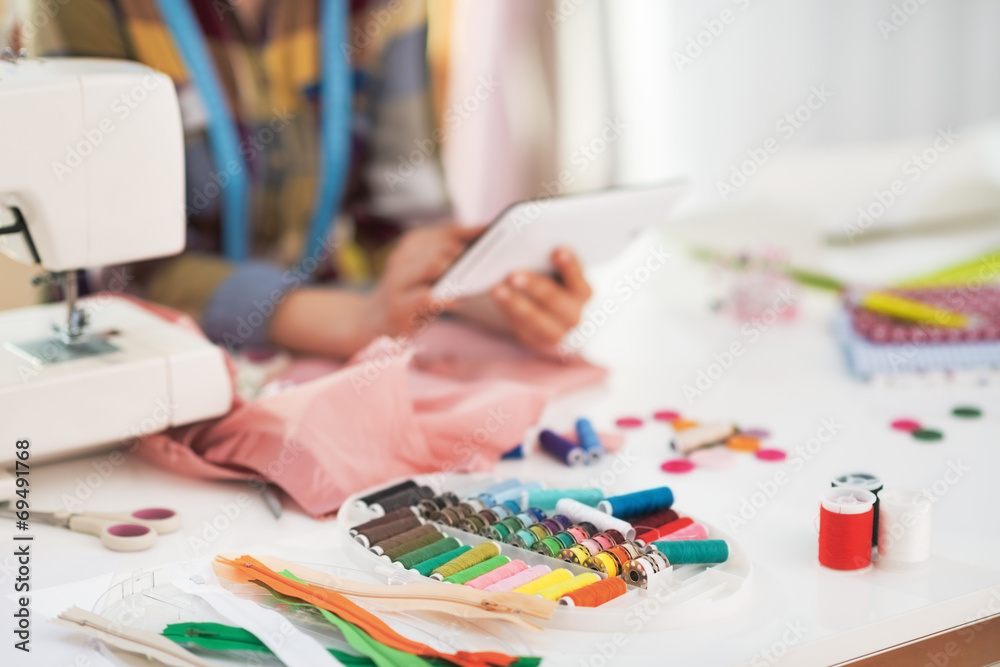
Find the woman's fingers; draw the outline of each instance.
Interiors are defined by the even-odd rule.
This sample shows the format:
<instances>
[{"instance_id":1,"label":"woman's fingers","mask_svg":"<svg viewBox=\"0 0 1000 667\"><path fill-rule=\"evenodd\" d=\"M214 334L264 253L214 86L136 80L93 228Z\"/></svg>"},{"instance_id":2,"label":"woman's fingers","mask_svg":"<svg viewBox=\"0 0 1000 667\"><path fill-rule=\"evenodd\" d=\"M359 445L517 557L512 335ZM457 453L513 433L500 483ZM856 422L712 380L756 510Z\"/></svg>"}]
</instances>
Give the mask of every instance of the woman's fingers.
<instances>
[{"instance_id":1,"label":"woman's fingers","mask_svg":"<svg viewBox=\"0 0 1000 667\"><path fill-rule=\"evenodd\" d=\"M517 292L532 299L540 310L551 315L562 323L567 330L577 324L585 301L565 287L557 283L551 278L537 274L525 272L518 272L511 275L506 284Z\"/></svg>"},{"instance_id":2,"label":"woman's fingers","mask_svg":"<svg viewBox=\"0 0 1000 667\"><path fill-rule=\"evenodd\" d=\"M513 331L517 338L527 345L537 347L544 347L557 344L570 327L545 310L531 297L519 291L512 289L504 283L494 288L492 293L496 301L507 317Z\"/></svg>"}]
</instances>

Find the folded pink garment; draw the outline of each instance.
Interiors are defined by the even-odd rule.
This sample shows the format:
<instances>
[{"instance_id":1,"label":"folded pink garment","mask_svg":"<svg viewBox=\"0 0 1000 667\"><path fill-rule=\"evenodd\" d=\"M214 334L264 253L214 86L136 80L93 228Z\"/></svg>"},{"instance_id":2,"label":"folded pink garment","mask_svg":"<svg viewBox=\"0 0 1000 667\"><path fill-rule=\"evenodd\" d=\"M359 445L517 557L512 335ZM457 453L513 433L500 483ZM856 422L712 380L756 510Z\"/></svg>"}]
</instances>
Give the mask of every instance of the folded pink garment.
<instances>
[{"instance_id":1,"label":"folded pink garment","mask_svg":"<svg viewBox=\"0 0 1000 667\"><path fill-rule=\"evenodd\" d=\"M464 325L445 322L430 325L410 348L385 337L376 341L344 365L317 359L298 360L276 380L292 385L278 393L248 402L236 401L231 413L219 419L176 428L146 438L135 451L158 465L186 475L227 479L261 476L278 485L309 514L319 517L335 511L348 495L400 476L445 471L487 471L504 453L520 442L526 429L536 423L548 398L555 393L602 380L606 371L578 359L566 364L542 359Z\"/></svg>"}]
</instances>

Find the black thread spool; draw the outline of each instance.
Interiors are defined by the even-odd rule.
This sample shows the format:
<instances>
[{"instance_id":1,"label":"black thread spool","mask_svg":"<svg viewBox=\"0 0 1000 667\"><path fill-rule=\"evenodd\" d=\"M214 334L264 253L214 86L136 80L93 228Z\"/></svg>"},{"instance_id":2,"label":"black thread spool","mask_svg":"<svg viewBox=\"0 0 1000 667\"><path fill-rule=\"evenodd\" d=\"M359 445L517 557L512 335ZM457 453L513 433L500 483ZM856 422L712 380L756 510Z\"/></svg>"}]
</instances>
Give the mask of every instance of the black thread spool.
<instances>
[{"instance_id":1,"label":"black thread spool","mask_svg":"<svg viewBox=\"0 0 1000 667\"><path fill-rule=\"evenodd\" d=\"M877 476L866 473L851 473L835 477L831 483L831 487L850 487L863 489L869 491L874 494L876 498L873 510L874 511L872 539L871 546L877 546L880 501L877 494L883 489L883 481Z\"/></svg>"},{"instance_id":2,"label":"black thread spool","mask_svg":"<svg viewBox=\"0 0 1000 667\"><path fill-rule=\"evenodd\" d=\"M414 480L409 479L394 485L372 493L360 498L357 502L360 507L367 507L383 499L403 491L416 488L418 485Z\"/></svg>"}]
</instances>

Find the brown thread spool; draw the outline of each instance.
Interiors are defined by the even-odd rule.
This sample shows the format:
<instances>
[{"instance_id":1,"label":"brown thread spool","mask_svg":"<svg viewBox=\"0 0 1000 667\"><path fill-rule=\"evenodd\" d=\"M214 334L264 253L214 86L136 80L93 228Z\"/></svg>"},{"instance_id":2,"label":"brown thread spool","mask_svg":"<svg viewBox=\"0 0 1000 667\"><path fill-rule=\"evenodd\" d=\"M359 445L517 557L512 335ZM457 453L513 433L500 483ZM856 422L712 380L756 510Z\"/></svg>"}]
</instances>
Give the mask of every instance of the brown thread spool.
<instances>
[{"instance_id":1,"label":"brown thread spool","mask_svg":"<svg viewBox=\"0 0 1000 667\"><path fill-rule=\"evenodd\" d=\"M438 531L435 527L429 524L424 524L380 541L371 547L370 550L379 555L390 549L397 547L409 541Z\"/></svg>"},{"instance_id":2,"label":"brown thread spool","mask_svg":"<svg viewBox=\"0 0 1000 667\"><path fill-rule=\"evenodd\" d=\"M437 496L422 500L417 505L417 509L422 516L428 516L447 507L456 505L460 502L457 496L453 493L449 492L445 492Z\"/></svg>"},{"instance_id":3,"label":"brown thread spool","mask_svg":"<svg viewBox=\"0 0 1000 667\"><path fill-rule=\"evenodd\" d=\"M349 530L350 536L355 536L361 532L365 532L373 528L399 520L414 514L410 508L399 508L390 513L355 526Z\"/></svg>"},{"instance_id":4,"label":"brown thread spool","mask_svg":"<svg viewBox=\"0 0 1000 667\"><path fill-rule=\"evenodd\" d=\"M371 504L370 507L373 511L387 513L401 507L406 507L415 505L424 499L429 498L434 496L434 492L429 486L421 486L414 489L407 489Z\"/></svg>"},{"instance_id":5,"label":"brown thread spool","mask_svg":"<svg viewBox=\"0 0 1000 667\"><path fill-rule=\"evenodd\" d=\"M404 533L423 525L422 521L417 517L411 513L409 518L404 518L381 525L362 532L355 536L355 539L364 546L369 548L385 540Z\"/></svg>"}]
</instances>

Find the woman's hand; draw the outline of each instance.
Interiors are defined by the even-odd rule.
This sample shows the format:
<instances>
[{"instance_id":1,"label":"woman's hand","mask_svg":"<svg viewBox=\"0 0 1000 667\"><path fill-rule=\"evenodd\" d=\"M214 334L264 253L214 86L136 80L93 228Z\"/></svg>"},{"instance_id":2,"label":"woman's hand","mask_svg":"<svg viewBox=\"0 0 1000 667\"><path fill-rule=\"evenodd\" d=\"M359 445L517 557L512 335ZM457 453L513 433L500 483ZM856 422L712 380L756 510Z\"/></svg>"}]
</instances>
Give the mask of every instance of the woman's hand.
<instances>
[{"instance_id":1,"label":"woman's hand","mask_svg":"<svg viewBox=\"0 0 1000 667\"><path fill-rule=\"evenodd\" d=\"M389 256L385 270L373 294L373 304L381 333L395 336L411 332L430 319L452 306L450 302L434 302L431 297L431 287L465 248L472 239L482 231L482 227L462 227L455 225L439 225L417 229L406 234Z\"/></svg>"},{"instance_id":2,"label":"woman's hand","mask_svg":"<svg viewBox=\"0 0 1000 667\"><path fill-rule=\"evenodd\" d=\"M553 252L552 259L558 273L559 281L543 275L527 272L514 272L502 283L491 290L491 296L504 315L511 334L526 346L544 351L554 346L579 322L583 308L591 296L592 291L575 256L569 249L562 248Z\"/></svg>"}]
</instances>

